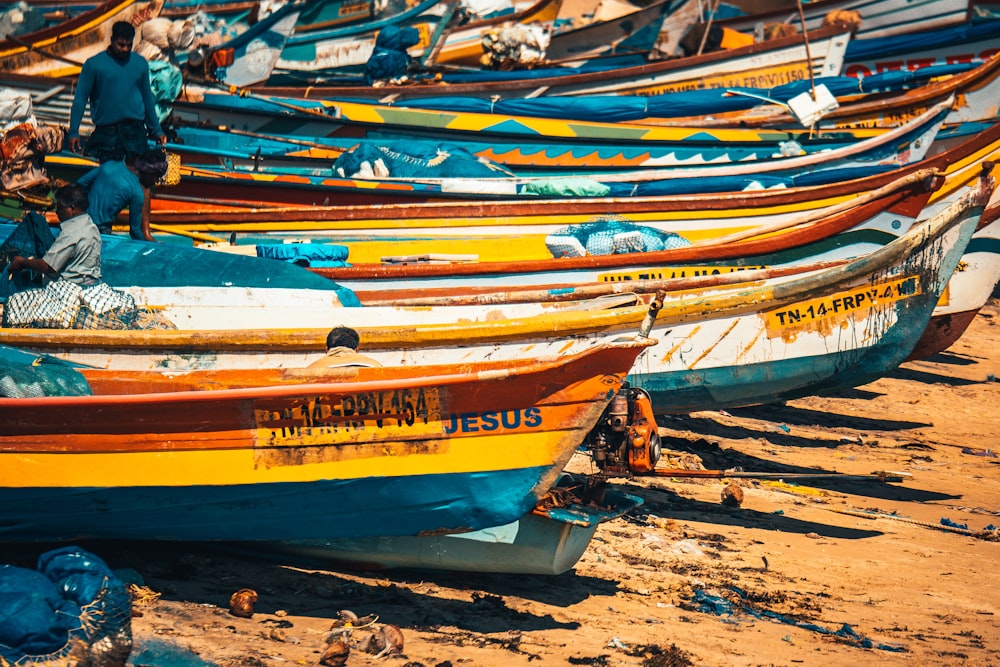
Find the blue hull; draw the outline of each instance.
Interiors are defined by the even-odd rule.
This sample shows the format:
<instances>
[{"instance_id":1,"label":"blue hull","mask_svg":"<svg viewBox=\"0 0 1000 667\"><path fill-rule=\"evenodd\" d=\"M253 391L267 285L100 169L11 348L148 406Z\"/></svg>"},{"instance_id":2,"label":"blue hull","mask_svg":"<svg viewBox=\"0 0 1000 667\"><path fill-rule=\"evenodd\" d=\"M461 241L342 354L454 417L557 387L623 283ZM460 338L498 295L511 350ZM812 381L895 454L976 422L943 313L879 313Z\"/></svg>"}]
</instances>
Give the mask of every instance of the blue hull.
<instances>
[{"instance_id":1,"label":"blue hull","mask_svg":"<svg viewBox=\"0 0 1000 667\"><path fill-rule=\"evenodd\" d=\"M354 480L329 480L300 484L285 483L250 486L220 486L44 489L34 488L0 490L0 541L58 541L88 538L199 541L222 540L288 540L378 536L411 536L430 531L441 533L481 529L518 520L534 507L538 499L531 490L547 470L541 467L514 470L395 478L378 477Z\"/></svg>"}]
</instances>

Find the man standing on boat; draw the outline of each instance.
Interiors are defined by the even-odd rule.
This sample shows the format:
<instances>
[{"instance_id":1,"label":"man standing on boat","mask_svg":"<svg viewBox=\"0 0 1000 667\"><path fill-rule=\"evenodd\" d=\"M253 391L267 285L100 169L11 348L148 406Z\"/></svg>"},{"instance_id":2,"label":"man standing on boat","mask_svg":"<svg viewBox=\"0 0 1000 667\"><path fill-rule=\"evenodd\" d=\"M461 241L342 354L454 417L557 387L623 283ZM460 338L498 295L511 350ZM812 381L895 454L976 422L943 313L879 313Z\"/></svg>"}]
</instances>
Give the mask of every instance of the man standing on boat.
<instances>
[{"instance_id":1,"label":"man standing on boat","mask_svg":"<svg viewBox=\"0 0 1000 667\"><path fill-rule=\"evenodd\" d=\"M99 162L122 161L126 167L133 170L136 159L145 154L149 148L147 136L152 135L160 145L166 144L166 137L160 125L156 111L156 103L151 88L148 62L142 57L132 52L136 31L129 22L117 22L112 27L111 42L106 50L88 59L82 66L72 107L68 135L68 146L74 152L81 152L81 140L79 130L85 109L89 102L91 119L95 127L86 144L85 154L95 157ZM142 182L144 209L150 201L150 186ZM153 240L147 232L141 236L147 240ZM121 187L126 190L129 183Z\"/></svg>"},{"instance_id":2,"label":"man standing on boat","mask_svg":"<svg viewBox=\"0 0 1000 667\"><path fill-rule=\"evenodd\" d=\"M167 142L156 114L156 106L149 79L149 67L146 59L131 52L136 30L129 22L116 22L112 28L111 43L105 51L90 58L82 66L72 107L68 135L69 147L76 153L82 148L79 130L86 105L90 103L90 113L95 129L88 140L85 153L103 162L113 159L123 160L128 164L148 149L147 130L161 145Z\"/></svg>"}]
</instances>

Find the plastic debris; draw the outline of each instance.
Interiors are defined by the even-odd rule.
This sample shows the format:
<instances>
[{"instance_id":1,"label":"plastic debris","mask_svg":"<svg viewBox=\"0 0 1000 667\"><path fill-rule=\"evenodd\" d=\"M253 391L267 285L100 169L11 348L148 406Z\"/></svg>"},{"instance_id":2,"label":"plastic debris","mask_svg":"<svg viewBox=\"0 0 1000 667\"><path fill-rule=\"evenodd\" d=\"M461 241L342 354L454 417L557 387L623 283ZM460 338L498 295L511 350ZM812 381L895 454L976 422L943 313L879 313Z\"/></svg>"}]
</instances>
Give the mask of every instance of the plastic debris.
<instances>
[{"instance_id":1,"label":"plastic debris","mask_svg":"<svg viewBox=\"0 0 1000 667\"><path fill-rule=\"evenodd\" d=\"M966 530L969 530L968 524L960 524L952 521L945 517L940 519L940 523L944 526Z\"/></svg>"},{"instance_id":2,"label":"plastic debris","mask_svg":"<svg viewBox=\"0 0 1000 667\"><path fill-rule=\"evenodd\" d=\"M736 602L708 593L701 589L695 591L694 595L688 606L692 610L730 618L725 622L739 622L738 613L757 619L767 619L837 638L844 643L860 648L899 652L905 652L906 648L900 645L877 643L866 637L857 633L850 625L845 623L837 630L831 630L820 625L794 619L776 612L752 608L742 602L747 598L746 593L737 587L730 588L739 597Z\"/></svg>"},{"instance_id":3,"label":"plastic debris","mask_svg":"<svg viewBox=\"0 0 1000 667\"><path fill-rule=\"evenodd\" d=\"M690 555L700 557L705 554L694 539L685 539L679 541L672 546L671 552L676 555Z\"/></svg>"},{"instance_id":4,"label":"plastic debris","mask_svg":"<svg viewBox=\"0 0 1000 667\"><path fill-rule=\"evenodd\" d=\"M977 449L971 448L965 447L967 448L962 448L961 452L964 454L983 457L996 458L997 454L990 449Z\"/></svg>"}]
</instances>

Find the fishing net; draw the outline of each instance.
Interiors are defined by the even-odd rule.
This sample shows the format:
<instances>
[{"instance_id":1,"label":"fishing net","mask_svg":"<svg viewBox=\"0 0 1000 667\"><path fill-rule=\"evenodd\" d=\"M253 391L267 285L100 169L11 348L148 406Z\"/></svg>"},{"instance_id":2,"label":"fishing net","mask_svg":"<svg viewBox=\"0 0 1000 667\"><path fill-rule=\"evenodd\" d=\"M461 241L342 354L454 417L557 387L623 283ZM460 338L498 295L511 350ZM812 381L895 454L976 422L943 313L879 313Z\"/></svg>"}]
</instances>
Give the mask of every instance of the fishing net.
<instances>
[{"instance_id":1,"label":"fishing net","mask_svg":"<svg viewBox=\"0 0 1000 667\"><path fill-rule=\"evenodd\" d=\"M58 396L91 395L92 391L86 379L76 368L74 364L46 355L38 355L7 346L0 346L0 396L8 398L30 398L44 396Z\"/></svg>"},{"instance_id":2,"label":"fishing net","mask_svg":"<svg viewBox=\"0 0 1000 667\"><path fill-rule=\"evenodd\" d=\"M42 257L54 241L54 237L43 215L37 212L30 212L25 214L12 232L0 245L0 266L8 267L14 256L30 257ZM5 268L0 278L0 303L15 292L34 287L42 287L42 275L26 270L10 275Z\"/></svg>"},{"instance_id":3,"label":"fishing net","mask_svg":"<svg viewBox=\"0 0 1000 667\"><path fill-rule=\"evenodd\" d=\"M43 553L39 558L37 570L0 565L0 664L24 667L124 667L132 650L131 601L128 588L100 558L78 547L70 546Z\"/></svg>"},{"instance_id":4,"label":"fishing net","mask_svg":"<svg viewBox=\"0 0 1000 667\"><path fill-rule=\"evenodd\" d=\"M689 241L677 234L633 223L617 216L599 217L590 222L569 226L546 237L546 245L554 257L572 257L590 255L603 255L661 251L690 245Z\"/></svg>"},{"instance_id":5,"label":"fishing net","mask_svg":"<svg viewBox=\"0 0 1000 667\"><path fill-rule=\"evenodd\" d=\"M2 322L4 327L74 329L130 329L137 319L138 311L134 298L128 294L112 288L104 283L83 287L65 280L57 280L40 289L31 289L15 293L8 298L3 311Z\"/></svg>"}]
</instances>

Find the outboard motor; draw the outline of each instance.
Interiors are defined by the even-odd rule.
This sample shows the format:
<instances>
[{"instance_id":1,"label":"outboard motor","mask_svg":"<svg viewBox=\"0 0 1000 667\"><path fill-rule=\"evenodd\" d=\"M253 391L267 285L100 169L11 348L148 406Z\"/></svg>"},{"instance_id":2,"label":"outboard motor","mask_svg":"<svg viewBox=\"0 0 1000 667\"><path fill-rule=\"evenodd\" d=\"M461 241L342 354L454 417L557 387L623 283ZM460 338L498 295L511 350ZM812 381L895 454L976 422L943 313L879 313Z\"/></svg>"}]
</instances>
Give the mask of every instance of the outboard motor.
<instances>
[{"instance_id":1,"label":"outboard motor","mask_svg":"<svg viewBox=\"0 0 1000 667\"><path fill-rule=\"evenodd\" d=\"M587 436L584 443L590 450L595 461L603 472L613 474L645 474L653 471L661 455L662 445L649 394L645 390L625 384L609 405L595 427Z\"/></svg>"}]
</instances>

